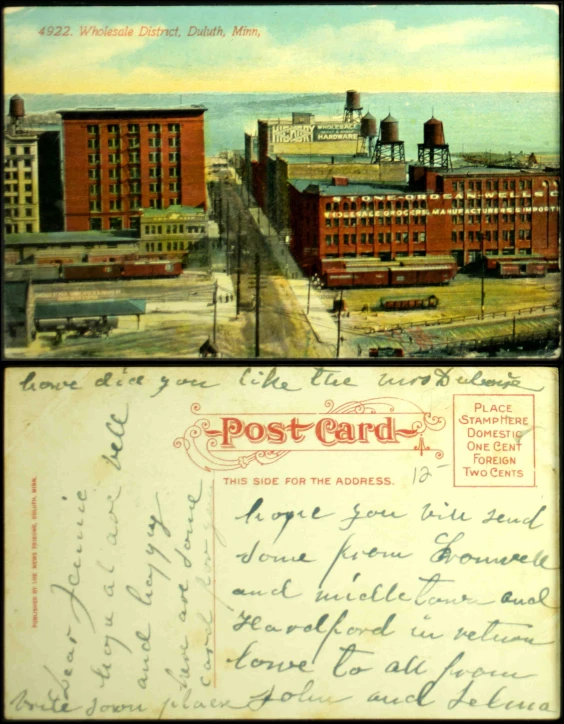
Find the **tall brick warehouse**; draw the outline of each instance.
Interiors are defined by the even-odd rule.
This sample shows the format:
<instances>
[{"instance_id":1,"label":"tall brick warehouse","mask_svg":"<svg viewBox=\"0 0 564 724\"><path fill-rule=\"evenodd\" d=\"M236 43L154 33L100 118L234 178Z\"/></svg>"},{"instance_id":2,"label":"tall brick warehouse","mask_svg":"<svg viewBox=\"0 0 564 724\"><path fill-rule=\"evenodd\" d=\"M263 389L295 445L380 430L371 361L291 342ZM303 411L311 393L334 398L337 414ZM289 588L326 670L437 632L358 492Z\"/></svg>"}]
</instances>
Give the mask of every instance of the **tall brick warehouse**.
<instances>
[{"instance_id":1,"label":"tall brick warehouse","mask_svg":"<svg viewBox=\"0 0 564 724\"><path fill-rule=\"evenodd\" d=\"M139 229L141 209L165 209L172 205L206 208L204 140L204 107L194 106L185 108L161 109L79 109L58 111L63 120L64 187L65 231Z\"/></svg>"}]
</instances>

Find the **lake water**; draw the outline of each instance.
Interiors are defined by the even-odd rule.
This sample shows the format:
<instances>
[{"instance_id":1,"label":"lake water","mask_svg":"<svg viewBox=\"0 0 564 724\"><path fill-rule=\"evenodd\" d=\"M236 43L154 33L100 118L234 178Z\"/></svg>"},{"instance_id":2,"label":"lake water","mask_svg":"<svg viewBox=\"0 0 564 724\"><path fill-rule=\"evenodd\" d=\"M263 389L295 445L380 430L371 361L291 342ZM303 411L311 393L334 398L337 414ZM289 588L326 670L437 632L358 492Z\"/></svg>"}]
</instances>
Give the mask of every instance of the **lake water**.
<instances>
[{"instance_id":1,"label":"lake water","mask_svg":"<svg viewBox=\"0 0 564 724\"><path fill-rule=\"evenodd\" d=\"M417 143L423 142L423 124L433 115L443 121L446 140L452 152L491 151L495 153L559 153L560 129L559 95L551 93L390 93L374 94L362 93L363 114L368 110L380 121L390 112L399 122L400 137L405 143L406 160L417 158ZM318 116L343 116L344 94L234 93L196 93L192 94L142 94L50 95L26 94L24 98L28 113L80 107L172 107L180 105L203 104L206 108L206 150L209 155L225 149L243 149L243 132L255 129L257 118L288 118L293 111L311 112ZM8 100L6 96L5 107L7 113Z\"/></svg>"}]
</instances>

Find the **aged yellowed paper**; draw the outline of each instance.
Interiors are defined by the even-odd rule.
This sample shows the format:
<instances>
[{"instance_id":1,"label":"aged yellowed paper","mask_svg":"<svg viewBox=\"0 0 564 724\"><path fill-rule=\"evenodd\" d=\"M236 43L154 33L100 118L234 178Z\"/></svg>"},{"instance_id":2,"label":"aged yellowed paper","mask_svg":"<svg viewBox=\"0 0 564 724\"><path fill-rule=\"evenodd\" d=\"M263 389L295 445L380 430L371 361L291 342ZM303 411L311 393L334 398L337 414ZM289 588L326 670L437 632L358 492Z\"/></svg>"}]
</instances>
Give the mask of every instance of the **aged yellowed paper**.
<instances>
[{"instance_id":1,"label":"aged yellowed paper","mask_svg":"<svg viewBox=\"0 0 564 724\"><path fill-rule=\"evenodd\" d=\"M5 716L14 719L327 718L490 719L554 719L560 715L558 452L557 370L549 368L362 367L199 367L185 368L19 368L6 371L5 602Z\"/></svg>"}]
</instances>

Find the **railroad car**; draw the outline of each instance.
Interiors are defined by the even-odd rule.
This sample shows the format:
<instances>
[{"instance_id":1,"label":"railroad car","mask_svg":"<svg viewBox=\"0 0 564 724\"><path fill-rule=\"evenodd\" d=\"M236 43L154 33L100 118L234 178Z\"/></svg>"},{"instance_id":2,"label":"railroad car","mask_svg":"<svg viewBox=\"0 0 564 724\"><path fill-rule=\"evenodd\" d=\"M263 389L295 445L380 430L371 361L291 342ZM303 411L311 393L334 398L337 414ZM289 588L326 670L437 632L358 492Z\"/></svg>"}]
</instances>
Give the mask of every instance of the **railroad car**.
<instances>
[{"instance_id":1,"label":"railroad car","mask_svg":"<svg viewBox=\"0 0 564 724\"><path fill-rule=\"evenodd\" d=\"M364 286L382 287L387 286L421 286L447 284L456 274L457 270L456 263L435 265L426 264L402 266L393 266L387 267L379 266L350 268L343 266L332 265L324 268L322 278L324 286L331 288L339 287Z\"/></svg>"},{"instance_id":2,"label":"railroad car","mask_svg":"<svg viewBox=\"0 0 564 724\"><path fill-rule=\"evenodd\" d=\"M387 310L404 310L420 308L434 308L438 306L439 300L437 296L433 294L429 295L425 295L393 298L381 298L381 306Z\"/></svg>"},{"instance_id":3,"label":"railroad car","mask_svg":"<svg viewBox=\"0 0 564 724\"><path fill-rule=\"evenodd\" d=\"M4 266L4 277L6 281L25 281L30 280L36 282L44 283L61 281L60 272L62 268L57 266L27 265Z\"/></svg>"},{"instance_id":4,"label":"railroad car","mask_svg":"<svg viewBox=\"0 0 564 724\"><path fill-rule=\"evenodd\" d=\"M145 277L172 277L179 276L182 272L182 264L178 261L137 261L135 262L126 262L123 266L123 276L128 278Z\"/></svg>"},{"instance_id":5,"label":"railroad car","mask_svg":"<svg viewBox=\"0 0 564 724\"><path fill-rule=\"evenodd\" d=\"M182 274L182 265L180 261L134 261L118 263L92 263L86 262L75 264L51 265L33 264L5 266L5 281L22 281L29 280L40 283L53 282L68 282L91 281L144 278L162 278L177 277Z\"/></svg>"},{"instance_id":6,"label":"railroad car","mask_svg":"<svg viewBox=\"0 0 564 724\"><path fill-rule=\"evenodd\" d=\"M84 263L80 264L71 264L62 266L62 278L66 281L101 280L117 279L122 277L122 264L117 263L109 264L99 264Z\"/></svg>"}]
</instances>

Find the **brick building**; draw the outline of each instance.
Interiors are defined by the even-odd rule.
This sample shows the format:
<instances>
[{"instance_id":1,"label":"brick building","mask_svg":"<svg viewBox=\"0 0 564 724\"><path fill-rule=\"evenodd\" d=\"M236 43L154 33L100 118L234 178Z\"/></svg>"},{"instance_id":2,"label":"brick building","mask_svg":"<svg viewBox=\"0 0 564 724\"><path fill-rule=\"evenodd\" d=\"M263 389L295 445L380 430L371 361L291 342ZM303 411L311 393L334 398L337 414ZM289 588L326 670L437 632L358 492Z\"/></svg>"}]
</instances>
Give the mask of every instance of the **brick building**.
<instances>
[{"instance_id":1,"label":"brick building","mask_svg":"<svg viewBox=\"0 0 564 724\"><path fill-rule=\"evenodd\" d=\"M546 260L553 268L557 266L559 253L559 177L556 172L508 168L460 168L450 171L411 166L409 170L409 183L402 187L364 182L351 182L345 178L334 178L328 182L316 180L290 180L290 214L292 233L291 247L295 257L306 271L321 273L324 258L333 260L365 257L386 262L409 257L453 258L461 267L479 258L482 253L489 258L515 256L520 257L535 256Z\"/></svg>"},{"instance_id":2,"label":"brick building","mask_svg":"<svg viewBox=\"0 0 564 724\"><path fill-rule=\"evenodd\" d=\"M79 109L58 111L63 122L65 231L139 229L141 209L165 209L172 205L179 205L206 208L204 141L204 107L196 106L184 108L162 109Z\"/></svg>"}]
</instances>

